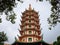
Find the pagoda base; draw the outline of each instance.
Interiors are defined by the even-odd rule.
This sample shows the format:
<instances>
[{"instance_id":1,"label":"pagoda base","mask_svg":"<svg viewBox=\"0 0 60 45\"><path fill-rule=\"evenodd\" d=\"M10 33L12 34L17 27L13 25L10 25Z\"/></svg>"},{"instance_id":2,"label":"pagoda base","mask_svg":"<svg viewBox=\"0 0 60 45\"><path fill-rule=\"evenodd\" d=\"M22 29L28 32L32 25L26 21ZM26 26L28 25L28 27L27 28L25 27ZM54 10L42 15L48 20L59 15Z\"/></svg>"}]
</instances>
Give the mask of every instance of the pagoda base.
<instances>
[{"instance_id":1,"label":"pagoda base","mask_svg":"<svg viewBox=\"0 0 60 45\"><path fill-rule=\"evenodd\" d=\"M28 43L19 42L15 42L11 45L51 45L43 41L38 41L40 42L36 42Z\"/></svg>"}]
</instances>

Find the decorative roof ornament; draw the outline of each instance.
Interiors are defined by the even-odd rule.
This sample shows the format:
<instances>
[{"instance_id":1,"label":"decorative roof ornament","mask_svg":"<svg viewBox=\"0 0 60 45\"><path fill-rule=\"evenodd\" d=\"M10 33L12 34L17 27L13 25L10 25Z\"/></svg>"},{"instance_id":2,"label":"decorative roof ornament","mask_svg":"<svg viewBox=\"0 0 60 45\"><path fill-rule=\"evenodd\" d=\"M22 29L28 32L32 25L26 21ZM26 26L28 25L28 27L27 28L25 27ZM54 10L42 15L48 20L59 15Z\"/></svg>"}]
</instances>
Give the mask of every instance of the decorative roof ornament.
<instances>
[{"instance_id":1,"label":"decorative roof ornament","mask_svg":"<svg viewBox=\"0 0 60 45\"><path fill-rule=\"evenodd\" d=\"M29 10L32 10L31 5L30 3L29 6Z\"/></svg>"}]
</instances>

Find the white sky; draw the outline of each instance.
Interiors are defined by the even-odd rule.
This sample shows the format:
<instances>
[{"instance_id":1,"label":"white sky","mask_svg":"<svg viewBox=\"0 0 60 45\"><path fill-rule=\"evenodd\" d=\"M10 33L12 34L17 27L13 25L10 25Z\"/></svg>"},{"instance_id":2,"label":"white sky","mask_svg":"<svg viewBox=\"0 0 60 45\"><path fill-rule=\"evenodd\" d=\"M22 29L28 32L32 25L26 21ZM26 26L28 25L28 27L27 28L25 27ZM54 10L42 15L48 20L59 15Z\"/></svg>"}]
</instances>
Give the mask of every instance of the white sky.
<instances>
[{"instance_id":1,"label":"white sky","mask_svg":"<svg viewBox=\"0 0 60 45\"><path fill-rule=\"evenodd\" d=\"M21 12L24 12L26 8L27 10L29 6L30 3L32 6L33 9L34 7L34 11L35 10L40 13L38 14L41 16L39 16L42 30L43 38L44 41L48 43L51 43L55 41L58 35L59 37L60 33L60 28L59 30L60 24L57 25L56 28L54 28L51 30L48 29L49 26L48 25L47 19L51 13L50 9L51 11L51 5L49 4L50 3L45 1L41 2L37 2L34 0L24 0L24 3L20 4L22 3L18 3L17 7L15 9L14 7L14 12L15 12L17 16L16 15L17 20L16 18L16 23L14 24L10 23L12 22L6 21L5 16L6 15L2 15L3 20L2 18L3 22L1 23L0 24L0 32L3 31L7 34L8 40L7 42L9 43L13 43L15 39L16 36L17 38L17 33L19 36L19 32L18 29L20 29L19 24L21 24L20 19L21 21L21 16L22 16Z\"/></svg>"}]
</instances>

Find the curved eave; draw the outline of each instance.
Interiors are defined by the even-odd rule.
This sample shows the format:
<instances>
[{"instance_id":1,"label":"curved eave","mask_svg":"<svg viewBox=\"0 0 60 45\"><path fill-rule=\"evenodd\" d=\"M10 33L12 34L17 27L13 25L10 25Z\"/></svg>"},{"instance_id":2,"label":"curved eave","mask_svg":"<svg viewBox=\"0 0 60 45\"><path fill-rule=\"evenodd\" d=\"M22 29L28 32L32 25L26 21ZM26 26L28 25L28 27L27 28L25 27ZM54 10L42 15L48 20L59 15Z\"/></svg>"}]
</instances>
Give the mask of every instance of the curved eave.
<instances>
[{"instance_id":1,"label":"curved eave","mask_svg":"<svg viewBox=\"0 0 60 45\"><path fill-rule=\"evenodd\" d=\"M33 20L37 22L39 22L39 19L33 18L24 18L26 19L22 19L22 21Z\"/></svg>"},{"instance_id":2,"label":"curved eave","mask_svg":"<svg viewBox=\"0 0 60 45\"><path fill-rule=\"evenodd\" d=\"M24 36L20 36L19 39L21 39L25 37L36 37L40 39L42 39L42 37L37 35L22 35Z\"/></svg>"},{"instance_id":3,"label":"curved eave","mask_svg":"<svg viewBox=\"0 0 60 45\"><path fill-rule=\"evenodd\" d=\"M23 27L27 25L34 25L40 27L40 25L39 24L31 23L26 23L19 26Z\"/></svg>"},{"instance_id":4,"label":"curved eave","mask_svg":"<svg viewBox=\"0 0 60 45\"><path fill-rule=\"evenodd\" d=\"M39 18L39 16L34 14L26 14L20 17L23 19L28 16L32 16L36 18Z\"/></svg>"},{"instance_id":5,"label":"curved eave","mask_svg":"<svg viewBox=\"0 0 60 45\"><path fill-rule=\"evenodd\" d=\"M37 33L38 31L38 35L42 34L41 33L41 31L39 30L35 30ZM20 32L21 36L23 32L27 31L29 30L21 30ZM34 30L33 30L33 31L34 31Z\"/></svg>"},{"instance_id":6,"label":"curved eave","mask_svg":"<svg viewBox=\"0 0 60 45\"><path fill-rule=\"evenodd\" d=\"M21 28L21 31L25 31L30 30L40 31L42 29L38 28L24 28L26 29Z\"/></svg>"},{"instance_id":7,"label":"curved eave","mask_svg":"<svg viewBox=\"0 0 60 45\"><path fill-rule=\"evenodd\" d=\"M24 15L25 13L32 12L33 12L37 14L39 13L33 9L34 10L26 10L21 14Z\"/></svg>"}]
</instances>

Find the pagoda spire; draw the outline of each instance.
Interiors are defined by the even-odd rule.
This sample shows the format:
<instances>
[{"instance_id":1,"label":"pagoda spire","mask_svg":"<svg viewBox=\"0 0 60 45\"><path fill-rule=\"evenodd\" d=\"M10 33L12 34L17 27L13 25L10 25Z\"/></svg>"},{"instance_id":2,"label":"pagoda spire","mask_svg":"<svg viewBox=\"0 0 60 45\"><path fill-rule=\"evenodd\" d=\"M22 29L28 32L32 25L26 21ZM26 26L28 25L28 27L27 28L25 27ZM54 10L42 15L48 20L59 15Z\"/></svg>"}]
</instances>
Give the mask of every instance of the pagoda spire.
<instances>
[{"instance_id":1,"label":"pagoda spire","mask_svg":"<svg viewBox=\"0 0 60 45\"><path fill-rule=\"evenodd\" d=\"M29 10L32 10L31 4L29 4Z\"/></svg>"}]
</instances>

